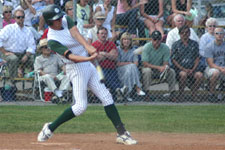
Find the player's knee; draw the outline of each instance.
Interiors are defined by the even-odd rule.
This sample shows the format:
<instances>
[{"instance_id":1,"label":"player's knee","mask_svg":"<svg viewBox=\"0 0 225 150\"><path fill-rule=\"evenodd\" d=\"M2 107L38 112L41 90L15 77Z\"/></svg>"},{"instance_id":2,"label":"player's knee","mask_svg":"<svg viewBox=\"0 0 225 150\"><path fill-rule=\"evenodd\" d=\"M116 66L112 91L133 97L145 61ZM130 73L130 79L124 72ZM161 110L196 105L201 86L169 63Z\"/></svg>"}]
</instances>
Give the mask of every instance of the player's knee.
<instances>
[{"instance_id":1,"label":"player's knee","mask_svg":"<svg viewBox=\"0 0 225 150\"><path fill-rule=\"evenodd\" d=\"M79 116L85 112L87 108L87 105L76 103L78 104L73 105L72 107L73 113L74 111L75 116Z\"/></svg>"}]
</instances>

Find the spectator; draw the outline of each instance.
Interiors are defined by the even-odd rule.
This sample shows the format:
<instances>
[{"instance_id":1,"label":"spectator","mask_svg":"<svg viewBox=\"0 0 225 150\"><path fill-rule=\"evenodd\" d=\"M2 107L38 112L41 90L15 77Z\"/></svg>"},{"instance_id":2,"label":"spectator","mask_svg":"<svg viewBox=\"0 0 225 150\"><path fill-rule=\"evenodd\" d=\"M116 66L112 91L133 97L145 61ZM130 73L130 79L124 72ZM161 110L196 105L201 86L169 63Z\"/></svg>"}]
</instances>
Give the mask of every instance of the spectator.
<instances>
[{"instance_id":1,"label":"spectator","mask_svg":"<svg viewBox=\"0 0 225 150\"><path fill-rule=\"evenodd\" d=\"M223 28L217 28L214 30L215 40L211 42L207 45L204 55L206 57L208 65L205 72L207 76L210 80L210 93L209 100L213 101L217 99L217 98L215 95L215 89L218 82L219 81L225 81L225 45L224 38L225 32Z\"/></svg>"},{"instance_id":2,"label":"spectator","mask_svg":"<svg viewBox=\"0 0 225 150\"><path fill-rule=\"evenodd\" d=\"M32 19L36 13L36 11L34 7L32 6L31 1L32 0L20 0L20 5L16 8L15 9L15 10L19 9L23 9L25 14L24 25L27 26L31 27L32 25Z\"/></svg>"},{"instance_id":3,"label":"spectator","mask_svg":"<svg viewBox=\"0 0 225 150\"><path fill-rule=\"evenodd\" d=\"M73 9L73 1L68 1L67 3L66 1L65 7L65 11L68 16L73 20L73 12L74 14Z\"/></svg>"},{"instance_id":4,"label":"spectator","mask_svg":"<svg viewBox=\"0 0 225 150\"><path fill-rule=\"evenodd\" d=\"M128 31L132 36L132 38L135 38L137 34L136 33L136 28L138 28L139 37L143 38L144 37L145 37L144 23L137 17L139 9L139 6L143 4L147 3L147 0L144 0L137 3L137 1L135 0L118 0L117 7L116 24L120 25L124 25L128 26Z\"/></svg>"},{"instance_id":5,"label":"spectator","mask_svg":"<svg viewBox=\"0 0 225 150\"><path fill-rule=\"evenodd\" d=\"M116 63L118 56L118 52L115 44L111 41L107 40L108 32L108 30L104 27L100 27L97 32L98 40L92 43L92 47L93 45L96 49L98 53L97 59L99 62L100 66L101 66L105 77L105 81L106 87L112 90L112 93L115 99L117 89L121 87L116 69ZM124 93L124 90L121 92ZM124 87L123 89L125 89Z\"/></svg>"},{"instance_id":6,"label":"spectator","mask_svg":"<svg viewBox=\"0 0 225 150\"><path fill-rule=\"evenodd\" d=\"M92 1L88 4L92 3L92 7L94 12L96 11L96 9L99 5L104 3L103 0L94 0Z\"/></svg>"},{"instance_id":7,"label":"spectator","mask_svg":"<svg viewBox=\"0 0 225 150\"><path fill-rule=\"evenodd\" d=\"M191 27L193 23L193 18L192 20L188 20L188 18L192 16L192 14L190 12L192 5L192 0L171 0L171 5L173 14L168 17L168 21L170 25L172 25L173 28L175 26L174 17L178 14L184 15L186 19L186 26L187 24L190 28Z\"/></svg>"},{"instance_id":8,"label":"spectator","mask_svg":"<svg viewBox=\"0 0 225 150\"><path fill-rule=\"evenodd\" d=\"M105 18L106 18L103 24L104 27L108 29L108 33L112 35L113 42L115 39L116 41L116 35L117 37L115 30L115 25L116 13L116 9L115 7L111 5L111 0L102 0L105 2L102 4L97 5L95 12L101 11L105 14Z\"/></svg>"},{"instance_id":9,"label":"spectator","mask_svg":"<svg viewBox=\"0 0 225 150\"><path fill-rule=\"evenodd\" d=\"M207 2L205 6L206 15L201 18L199 22L199 25L202 26L206 27L206 22L209 18L213 17L213 7L211 3L209 2ZM198 28L197 32L199 36L202 36L205 32L205 28Z\"/></svg>"},{"instance_id":10,"label":"spectator","mask_svg":"<svg viewBox=\"0 0 225 150\"><path fill-rule=\"evenodd\" d=\"M117 70L119 78L122 84L129 88L128 92L129 94L127 99L130 101L132 101L132 91L134 88L138 96L139 95L145 95L145 94L141 89L140 76L138 68L138 56L133 53L135 49L136 48L132 47L132 40L131 35L127 32L126 32L122 34L120 41L121 44L120 45L118 48L118 57L117 66L118 66Z\"/></svg>"},{"instance_id":11,"label":"spectator","mask_svg":"<svg viewBox=\"0 0 225 150\"><path fill-rule=\"evenodd\" d=\"M38 30L40 35L43 35L45 30L46 30L48 26L47 25L45 22L44 17L43 19L42 11L40 15L39 13L39 23ZM42 6L44 7L40 10L43 10L47 5L54 4L54 0L45 0L45 6Z\"/></svg>"},{"instance_id":12,"label":"spectator","mask_svg":"<svg viewBox=\"0 0 225 150\"><path fill-rule=\"evenodd\" d=\"M19 77L23 76L23 71L25 66L29 67L31 71L32 69L33 59L33 55L35 52L36 47L33 35L29 28L25 26L24 25L24 20L25 14L23 10L17 9L14 14L17 23L8 25L0 31L0 49L3 55L3 57L7 62L9 69L9 73L11 78L13 78L17 77L17 71L18 65L20 71L18 75Z\"/></svg>"},{"instance_id":13,"label":"spectator","mask_svg":"<svg viewBox=\"0 0 225 150\"><path fill-rule=\"evenodd\" d=\"M202 18L199 23L199 25L204 26L206 25L206 21L210 18L213 17L213 7L211 3L209 2L207 2L205 6L206 15L202 17Z\"/></svg>"},{"instance_id":14,"label":"spectator","mask_svg":"<svg viewBox=\"0 0 225 150\"><path fill-rule=\"evenodd\" d=\"M156 30L152 33L151 38L152 36L152 42L147 43L144 47L143 51L142 52L142 58L143 66L142 70L143 76L143 82L144 90L146 91L150 91L150 86L154 78L159 78L161 73L165 71L169 66L168 66L170 55L170 51L167 45L163 43L162 42L162 37L160 32ZM166 75L166 80L169 86L170 96L171 96L171 100L176 100L174 99L175 93L175 86L176 82L175 77L175 71L171 68L169 68Z\"/></svg>"},{"instance_id":15,"label":"spectator","mask_svg":"<svg viewBox=\"0 0 225 150\"><path fill-rule=\"evenodd\" d=\"M97 40L98 40L97 32L100 27L102 27L105 20L105 14L102 12L96 12L94 16L94 18L95 26L93 28L89 29L87 37L88 39L88 43L90 44L96 41ZM107 36L108 34L108 40L111 40L112 39L112 35L111 32L108 31Z\"/></svg>"},{"instance_id":16,"label":"spectator","mask_svg":"<svg viewBox=\"0 0 225 150\"><path fill-rule=\"evenodd\" d=\"M183 15L178 14L178 16L177 14L174 18L175 25L176 27L174 29L170 30L167 36L166 43L166 44L170 49L172 48L172 44L180 39L180 37L179 32L178 34L180 28L185 25L185 19ZM199 39L197 35L193 29L191 27L190 30L190 39L195 40L193 41L199 42Z\"/></svg>"},{"instance_id":17,"label":"spectator","mask_svg":"<svg viewBox=\"0 0 225 150\"><path fill-rule=\"evenodd\" d=\"M144 22L147 27L149 30L149 34L151 35L153 31L157 30L161 32L162 37L164 36L163 25L164 20L163 17L163 0L148 0L148 3L144 4L141 5L140 10L141 15L144 17Z\"/></svg>"},{"instance_id":18,"label":"spectator","mask_svg":"<svg viewBox=\"0 0 225 150\"><path fill-rule=\"evenodd\" d=\"M63 96L63 91L67 90L69 88L70 82L66 75L65 74L64 64L63 63L56 54L52 54L50 49L48 48L47 43L47 39L43 39L41 40L40 41L39 48L42 53L40 56L36 57L35 61L34 66L35 71L39 71L40 77L40 81L44 81L48 88L50 90L59 98ZM61 81L59 88L56 87L55 81ZM59 74L60 72L59 67L63 72L63 74Z\"/></svg>"},{"instance_id":19,"label":"spectator","mask_svg":"<svg viewBox=\"0 0 225 150\"><path fill-rule=\"evenodd\" d=\"M12 24L16 22L15 19L12 18L12 7L10 6L3 6L3 29L6 25L11 24Z\"/></svg>"},{"instance_id":20,"label":"spectator","mask_svg":"<svg viewBox=\"0 0 225 150\"><path fill-rule=\"evenodd\" d=\"M20 1L18 0L13 0L7 1L9 0L6 0L2 1L5 7L6 6L11 6L13 10L20 5Z\"/></svg>"},{"instance_id":21,"label":"spectator","mask_svg":"<svg viewBox=\"0 0 225 150\"><path fill-rule=\"evenodd\" d=\"M92 28L93 26L94 28L93 17L93 11L90 5L88 5L88 0L78 0L77 3L77 26L81 35L87 39L87 36L86 38L88 31L88 29Z\"/></svg>"},{"instance_id":22,"label":"spectator","mask_svg":"<svg viewBox=\"0 0 225 150\"><path fill-rule=\"evenodd\" d=\"M214 31L216 27L218 24L216 19L214 18L209 18L208 20L207 18L206 24L206 28L207 32L201 36L199 44L199 52L201 56L200 63L203 68L205 68L207 64L206 63L204 55L207 44L210 43L210 42L215 40Z\"/></svg>"},{"instance_id":23,"label":"spectator","mask_svg":"<svg viewBox=\"0 0 225 150\"><path fill-rule=\"evenodd\" d=\"M179 81L179 91L180 99L183 94L185 88L187 84L186 82L190 82L189 83L188 87L191 89L192 95L195 100L198 100L197 94L197 90L198 90L203 77L203 73L199 71L199 66L198 68L199 62L199 46L197 42L189 38L190 36L190 28L186 25L185 25L179 29L179 32L181 39L175 42L172 46L172 58L173 66L177 75L177 77Z\"/></svg>"},{"instance_id":24,"label":"spectator","mask_svg":"<svg viewBox=\"0 0 225 150\"><path fill-rule=\"evenodd\" d=\"M54 0L54 3L59 6L60 6L60 7L64 12L65 10L65 4L69 1L71 0ZM79 0L76 2L78 3L79 1Z\"/></svg>"}]
</instances>

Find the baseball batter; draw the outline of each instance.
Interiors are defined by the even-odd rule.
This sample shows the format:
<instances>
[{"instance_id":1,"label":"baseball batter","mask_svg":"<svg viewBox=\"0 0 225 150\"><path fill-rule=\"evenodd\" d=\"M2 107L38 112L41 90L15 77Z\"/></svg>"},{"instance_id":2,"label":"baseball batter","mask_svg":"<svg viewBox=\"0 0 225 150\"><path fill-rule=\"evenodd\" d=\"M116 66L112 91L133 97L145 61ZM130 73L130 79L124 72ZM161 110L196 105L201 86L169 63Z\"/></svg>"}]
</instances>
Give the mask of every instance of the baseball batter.
<instances>
[{"instance_id":1,"label":"baseball batter","mask_svg":"<svg viewBox=\"0 0 225 150\"><path fill-rule=\"evenodd\" d=\"M127 145L132 145L137 143L137 141L131 138L130 134L125 128L121 120L111 95L106 88L104 84L100 83L100 80L95 67L90 61L95 59L97 56L96 49L87 43L84 39L80 34L77 28L69 17L64 15L60 8L56 5L48 5L43 12L43 16L46 22L49 26L48 39L48 46L57 53L62 60L66 65L66 72L68 77L72 83L73 91L73 95L75 103L70 107L63 112L54 122L50 123L45 123L41 131L38 136L37 140L41 142L48 140L52 136L54 131L63 123L67 121L84 113L87 107L87 88L90 88L95 95L100 99L104 107L106 113L108 117L112 122L117 131L118 134L116 139L117 143L121 143Z\"/></svg>"}]
</instances>

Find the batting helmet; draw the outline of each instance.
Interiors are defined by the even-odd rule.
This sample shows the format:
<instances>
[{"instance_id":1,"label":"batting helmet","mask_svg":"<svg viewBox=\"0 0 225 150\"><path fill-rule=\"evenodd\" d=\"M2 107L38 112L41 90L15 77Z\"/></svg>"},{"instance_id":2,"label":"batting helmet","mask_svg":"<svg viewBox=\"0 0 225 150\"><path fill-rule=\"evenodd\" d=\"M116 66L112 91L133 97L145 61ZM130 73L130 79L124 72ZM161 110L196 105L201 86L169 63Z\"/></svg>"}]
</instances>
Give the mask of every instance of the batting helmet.
<instances>
[{"instance_id":1,"label":"batting helmet","mask_svg":"<svg viewBox=\"0 0 225 150\"><path fill-rule=\"evenodd\" d=\"M50 4L52 5L48 5L43 11L43 16L45 21L48 25L52 25L52 21L56 20L62 17L63 17L64 14L60 8L60 7L54 4Z\"/></svg>"}]
</instances>

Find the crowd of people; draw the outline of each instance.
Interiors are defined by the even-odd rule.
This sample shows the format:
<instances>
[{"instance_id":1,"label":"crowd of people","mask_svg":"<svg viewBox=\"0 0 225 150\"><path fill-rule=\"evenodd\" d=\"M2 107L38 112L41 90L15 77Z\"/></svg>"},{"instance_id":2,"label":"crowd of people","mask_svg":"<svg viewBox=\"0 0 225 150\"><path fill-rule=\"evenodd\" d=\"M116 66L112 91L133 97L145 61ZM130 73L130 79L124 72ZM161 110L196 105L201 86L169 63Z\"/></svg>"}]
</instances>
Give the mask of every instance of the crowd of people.
<instances>
[{"instance_id":1,"label":"crowd of people","mask_svg":"<svg viewBox=\"0 0 225 150\"><path fill-rule=\"evenodd\" d=\"M206 27L200 36L191 28L193 23L194 14L191 13L192 5L192 0L171 0L171 9L167 11L170 13L165 18L165 5L163 0L120 0L116 1L110 0L77 0L76 17L73 16L73 1L69 0L58 1L50 0L17 0L9 2L5 1L3 8L3 27L0 31L0 48L1 58L7 63L11 80L11 84L15 85L14 77L23 77L25 73L38 69L42 80L46 83L47 87L53 91L57 97L63 97L62 91L67 90L70 84L67 78L63 63L58 60L56 55L47 46L48 27L49 23L45 21L42 12L46 6L54 3L61 7L67 17L72 19L76 18L75 23L80 33L98 52L97 60L102 68L105 78L106 87L110 89L115 101L119 93L129 101L133 101L133 95L142 96L147 96L151 95L151 84L153 79L160 78L162 74L165 74L165 80L168 84L168 88L171 101L179 101L182 97L186 86L190 88L193 99L198 101L198 90L203 82L205 76L209 81L209 98L212 102L217 100L216 89L218 83L223 87L225 80L225 42L224 40L225 32L223 28L218 26L217 20L212 17L211 11L199 22ZM151 41L141 40L138 42L133 38L144 38L148 36L151 37ZM164 24L170 25L171 29L167 34L164 30ZM56 76L62 71L65 76L59 80ZM57 80L63 82L58 88L53 82ZM179 85L179 89L177 93L175 85L178 80ZM125 26L125 28L118 29L115 25ZM137 55L137 50L140 50Z\"/></svg>"}]
</instances>

